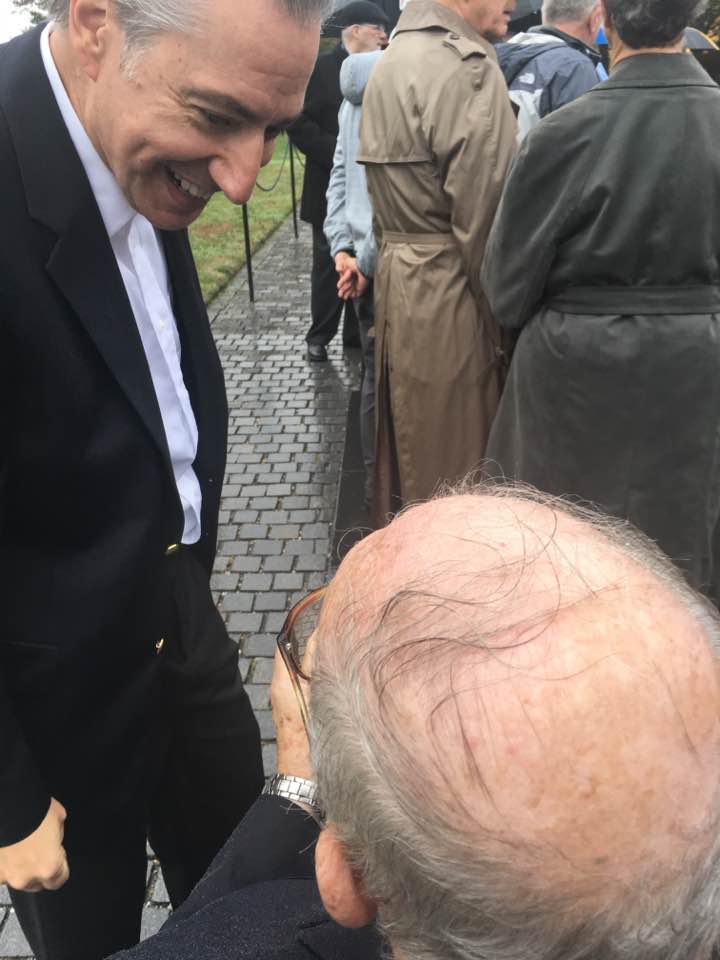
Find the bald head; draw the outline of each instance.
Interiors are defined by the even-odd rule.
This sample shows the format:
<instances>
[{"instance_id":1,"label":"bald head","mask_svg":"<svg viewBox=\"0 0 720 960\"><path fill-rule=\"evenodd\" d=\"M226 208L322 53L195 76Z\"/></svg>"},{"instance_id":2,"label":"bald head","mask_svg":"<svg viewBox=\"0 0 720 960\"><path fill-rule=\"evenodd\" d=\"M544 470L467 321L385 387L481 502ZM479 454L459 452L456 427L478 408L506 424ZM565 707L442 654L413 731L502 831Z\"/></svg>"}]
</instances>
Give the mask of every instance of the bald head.
<instances>
[{"instance_id":1,"label":"bald head","mask_svg":"<svg viewBox=\"0 0 720 960\"><path fill-rule=\"evenodd\" d=\"M535 926L555 911L556 936L600 916L598 931L631 924L646 934L670 903L685 903L689 880L714 850L717 814L720 693L714 649L715 621L659 554L633 531L592 520L552 503L501 492L452 496L413 508L350 552L329 592L319 630L312 708L318 721L317 763L321 780L330 748L353 752L341 776L354 787L333 812L333 764L323 794L371 888L377 875L378 894L393 930L400 930L411 899L426 899L443 889L436 911L411 918L405 951L419 957L419 938L434 939L426 917L448 915L439 937L464 927L470 939L491 899L514 929L536 909ZM324 736L323 711L330 703L335 733L341 724L354 741L344 749ZM563 957L544 942L540 957ZM393 890L393 863L405 880ZM410 875L416 880L413 898L406 895ZM371 835L382 821L384 836ZM386 844L387 863L377 851Z\"/></svg>"}]
</instances>

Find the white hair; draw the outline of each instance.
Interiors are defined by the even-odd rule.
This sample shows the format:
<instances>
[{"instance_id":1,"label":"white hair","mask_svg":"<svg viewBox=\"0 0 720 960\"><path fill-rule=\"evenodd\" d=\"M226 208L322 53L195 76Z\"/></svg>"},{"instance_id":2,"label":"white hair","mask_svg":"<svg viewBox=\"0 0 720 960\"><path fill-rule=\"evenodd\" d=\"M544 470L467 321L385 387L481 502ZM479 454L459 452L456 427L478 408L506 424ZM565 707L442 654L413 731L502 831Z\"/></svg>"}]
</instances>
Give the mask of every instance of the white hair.
<instances>
[{"instance_id":1,"label":"white hair","mask_svg":"<svg viewBox=\"0 0 720 960\"><path fill-rule=\"evenodd\" d=\"M114 7L117 19L125 34L126 51L132 53L146 46L160 34L173 31L193 32L202 25L204 11L212 0L114 0ZM330 13L331 0L273 0L276 4L292 18L302 23L323 19ZM48 11L50 18L63 26L67 25L70 4L70 0L49 0ZM238 9L238 17L243 15Z\"/></svg>"},{"instance_id":2,"label":"white hair","mask_svg":"<svg viewBox=\"0 0 720 960\"><path fill-rule=\"evenodd\" d=\"M544 0L542 7L542 20L543 24L551 25L555 23L572 23L581 22L587 19L596 5L598 0Z\"/></svg>"},{"instance_id":3,"label":"white hair","mask_svg":"<svg viewBox=\"0 0 720 960\"><path fill-rule=\"evenodd\" d=\"M311 749L321 802L367 892L379 905L379 924L395 949L410 960L705 960L720 941L720 800L711 810L700 838L673 880L655 876L649 862L646 877L604 906L590 906L579 890L558 894L549 882L543 886L542 860L532 846L479 833L472 795L447 797L427 780L428 763L441 772L447 763L447 742L440 730L435 743L407 743L387 687L400 675L411 681L431 662L438 675L462 658L486 651L498 621L484 635L473 621L464 636L438 636L433 627L433 613L463 601L443 596L439 575L436 582L413 584L391 599L359 639L351 606L333 625L333 644L343 643L332 665L320 653L311 679ZM622 555L629 557L668 586L707 635L717 658L720 631L717 613L687 583L653 543L627 524L525 488L482 486L476 492L503 498L528 499L585 522ZM511 624L517 616L513 589L499 589L507 608L505 616ZM533 629L544 630L561 607L550 602L546 614L533 619ZM478 790L488 789L469 751L467 762ZM522 561L523 571L537 559L529 553ZM517 583L517 576L508 570L508 580Z\"/></svg>"}]
</instances>

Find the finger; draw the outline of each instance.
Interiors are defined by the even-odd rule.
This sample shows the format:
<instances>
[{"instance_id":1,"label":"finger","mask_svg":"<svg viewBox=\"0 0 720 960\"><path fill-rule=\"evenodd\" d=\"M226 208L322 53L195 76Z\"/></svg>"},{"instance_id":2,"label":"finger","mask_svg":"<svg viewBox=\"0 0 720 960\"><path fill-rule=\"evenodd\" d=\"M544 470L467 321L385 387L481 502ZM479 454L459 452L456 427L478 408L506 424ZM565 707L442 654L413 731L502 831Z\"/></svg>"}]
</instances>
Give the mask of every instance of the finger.
<instances>
[{"instance_id":1,"label":"finger","mask_svg":"<svg viewBox=\"0 0 720 960\"><path fill-rule=\"evenodd\" d=\"M56 870L52 875L43 881L43 888L47 890L57 890L65 884L69 877L69 867L67 858L63 850L63 857Z\"/></svg>"}]
</instances>

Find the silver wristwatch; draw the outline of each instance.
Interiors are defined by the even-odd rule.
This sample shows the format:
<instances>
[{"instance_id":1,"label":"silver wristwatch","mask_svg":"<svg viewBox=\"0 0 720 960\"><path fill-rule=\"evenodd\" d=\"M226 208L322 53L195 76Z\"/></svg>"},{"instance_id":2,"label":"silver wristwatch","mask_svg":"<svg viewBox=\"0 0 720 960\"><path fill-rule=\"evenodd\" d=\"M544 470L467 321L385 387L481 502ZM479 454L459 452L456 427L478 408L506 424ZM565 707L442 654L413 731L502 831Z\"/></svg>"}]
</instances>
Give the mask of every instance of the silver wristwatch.
<instances>
[{"instance_id":1,"label":"silver wristwatch","mask_svg":"<svg viewBox=\"0 0 720 960\"><path fill-rule=\"evenodd\" d=\"M276 795L296 803L312 808L313 814L317 819L319 812L316 800L317 786L313 781L292 775L282 774L276 774L269 779L262 790L263 795Z\"/></svg>"}]
</instances>

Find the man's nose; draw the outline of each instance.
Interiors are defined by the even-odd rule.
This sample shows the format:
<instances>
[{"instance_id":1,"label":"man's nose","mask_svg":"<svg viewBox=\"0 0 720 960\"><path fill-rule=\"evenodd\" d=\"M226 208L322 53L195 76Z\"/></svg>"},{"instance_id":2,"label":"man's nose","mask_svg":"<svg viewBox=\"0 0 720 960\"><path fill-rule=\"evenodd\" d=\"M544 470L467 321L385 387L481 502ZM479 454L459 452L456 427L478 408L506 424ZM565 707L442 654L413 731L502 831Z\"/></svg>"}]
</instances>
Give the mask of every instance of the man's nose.
<instances>
[{"instance_id":1,"label":"man's nose","mask_svg":"<svg viewBox=\"0 0 720 960\"><path fill-rule=\"evenodd\" d=\"M265 157L267 145L262 132L255 135L238 137L228 141L223 148L208 164L208 172L217 186L232 203L239 204L247 202L253 191L261 165L268 161Z\"/></svg>"}]
</instances>

